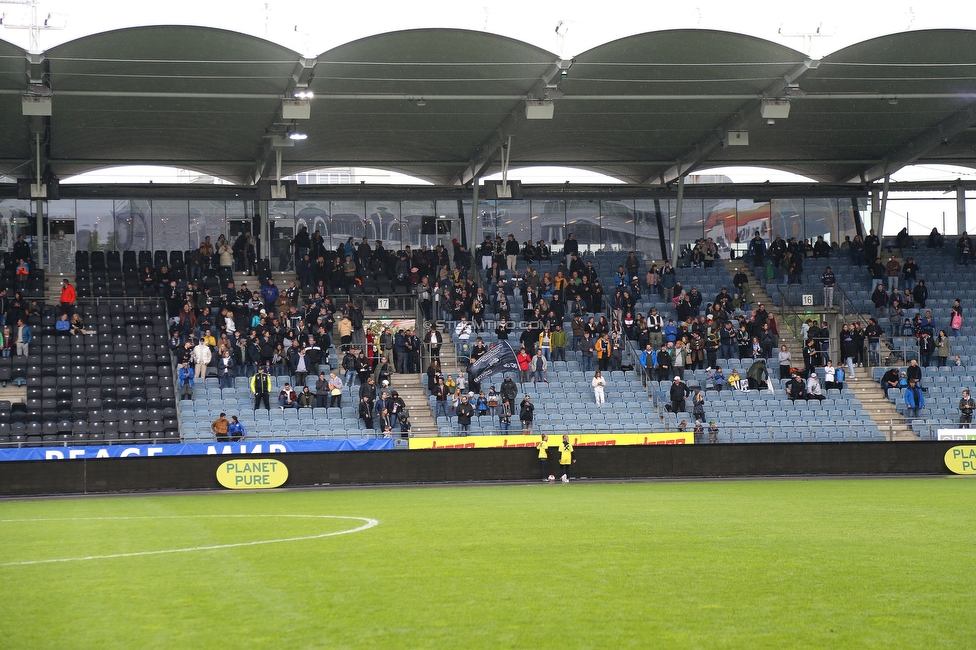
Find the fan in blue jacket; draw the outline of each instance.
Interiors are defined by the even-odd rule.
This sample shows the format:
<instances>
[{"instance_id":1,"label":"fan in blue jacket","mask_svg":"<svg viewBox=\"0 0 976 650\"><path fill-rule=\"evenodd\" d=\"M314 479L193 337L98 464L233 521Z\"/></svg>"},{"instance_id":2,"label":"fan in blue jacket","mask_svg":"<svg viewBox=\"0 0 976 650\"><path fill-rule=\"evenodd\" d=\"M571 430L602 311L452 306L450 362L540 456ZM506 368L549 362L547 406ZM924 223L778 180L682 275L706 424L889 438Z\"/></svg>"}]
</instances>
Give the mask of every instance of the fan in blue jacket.
<instances>
[{"instance_id":1,"label":"fan in blue jacket","mask_svg":"<svg viewBox=\"0 0 976 650\"><path fill-rule=\"evenodd\" d=\"M904 397L909 416L915 418L919 417L919 411L925 406L924 393L917 385L914 379L910 380L908 388L904 392Z\"/></svg>"}]
</instances>

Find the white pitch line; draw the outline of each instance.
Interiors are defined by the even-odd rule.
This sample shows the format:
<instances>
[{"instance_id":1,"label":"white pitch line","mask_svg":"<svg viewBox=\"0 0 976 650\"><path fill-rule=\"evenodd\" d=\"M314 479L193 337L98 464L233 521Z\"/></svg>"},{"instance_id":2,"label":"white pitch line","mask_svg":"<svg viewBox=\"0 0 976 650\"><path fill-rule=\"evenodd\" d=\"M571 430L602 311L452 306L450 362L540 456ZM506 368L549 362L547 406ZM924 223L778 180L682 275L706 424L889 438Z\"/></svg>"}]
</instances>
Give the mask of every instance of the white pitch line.
<instances>
[{"instance_id":1,"label":"white pitch line","mask_svg":"<svg viewBox=\"0 0 976 650\"><path fill-rule=\"evenodd\" d=\"M186 515L98 517L0 520L0 523L18 523L52 521L97 521L155 519L221 518L289 517L294 518L347 519L367 522L353 529L315 535L205 546L101 555L67 558L61 558L2 563L0 567L43 564L143 556L213 550L318 539L364 531L379 524L378 520L364 517L317 515Z\"/></svg>"}]
</instances>

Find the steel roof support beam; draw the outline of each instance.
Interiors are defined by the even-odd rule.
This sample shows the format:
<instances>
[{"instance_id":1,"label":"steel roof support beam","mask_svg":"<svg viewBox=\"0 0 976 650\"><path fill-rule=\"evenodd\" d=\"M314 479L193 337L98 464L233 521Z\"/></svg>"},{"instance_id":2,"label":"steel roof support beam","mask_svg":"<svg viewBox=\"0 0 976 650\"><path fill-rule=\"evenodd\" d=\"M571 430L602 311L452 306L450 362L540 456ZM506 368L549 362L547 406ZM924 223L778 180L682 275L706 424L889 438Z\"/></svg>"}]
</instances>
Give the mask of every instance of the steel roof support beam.
<instances>
[{"instance_id":1,"label":"steel roof support beam","mask_svg":"<svg viewBox=\"0 0 976 650\"><path fill-rule=\"evenodd\" d=\"M976 104L972 104L955 113L936 125L918 135L900 148L892 152L881 161L859 174L840 179L840 182L855 182L870 183L885 177L914 162L948 141L948 140L976 124Z\"/></svg>"},{"instance_id":2,"label":"steel roof support beam","mask_svg":"<svg viewBox=\"0 0 976 650\"><path fill-rule=\"evenodd\" d=\"M314 75L314 68L316 64L316 58L301 58L297 64L286 86L285 92L281 99L290 98L299 89L307 88ZM274 156L274 149L271 138L266 138L257 155L254 167L246 179L245 184L250 185L256 184L263 177L266 168ZM282 110L280 103L276 110L275 116L268 128L269 133L275 125L283 121Z\"/></svg>"},{"instance_id":3,"label":"steel roof support beam","mask_svg":"<svg viewBox=\"0 0 976 650\"><path fill-rule=\"evenodd\" d=\"M547 90L554 79L571 66L572 62L560 59L554 62L524 98L519 99L505 118L494 128L490 134L470 155L468 164L449 180L448 185L465 185L484 175L488 168L493 164L501 150L520 129L526 119L525 112L525 100L544 97Z\"/></svg>"},{"instance_id":4,"label":"steel roof support beam","mask_svg":"<svg viewBox=\"0 0 976 650\"><path fill-rule=\"evenodd\" d=\"M739 129L759 114L763 97L781 97L788 86L809 70L818 67L819 60L808 59L789 72L780 80L765 89L760 97L755 97L741 106L718 125L707 135L680 156L676 164L645 179L644 184L650 183L669 184L695 169L708 159L713 152L720 148L728 131Z\"/></svg>"}]
</instances>

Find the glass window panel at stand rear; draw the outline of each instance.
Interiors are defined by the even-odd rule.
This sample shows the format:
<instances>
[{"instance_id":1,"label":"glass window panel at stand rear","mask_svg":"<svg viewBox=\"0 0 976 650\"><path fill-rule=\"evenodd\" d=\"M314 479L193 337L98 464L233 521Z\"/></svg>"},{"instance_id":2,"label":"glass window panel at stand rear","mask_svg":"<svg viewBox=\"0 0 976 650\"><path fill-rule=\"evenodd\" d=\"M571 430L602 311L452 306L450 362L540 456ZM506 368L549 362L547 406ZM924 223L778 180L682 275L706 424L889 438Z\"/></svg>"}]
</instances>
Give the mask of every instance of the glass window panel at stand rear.
<instances>
[{"instance_id":1,"label":"glass window panel at stand rear","mask_svg":"<svg viewBox=\"0 0 976 650\"><path fill-rule=\"evenodd\" d=\"M294 269L291 246L295 233L295 217L296 203L289 201L274 201L268 203L268 218L270 233L270 262L272 271L279 272Z\"/></svg>"},{"instance_id":2,"label":"glass window panel at stand rear","mask_svg":"<svg viewBox=\"0 0 976 650\"><path fill-rule=\"evenodd\" d=\"M400 229L401 243L396 250L411 246L411 251L423 245L436 245L436 235L422 235L424 218L437 220L438 215L433 201L402 201L400 207ZM444 200L444 204L451 203ZM456 210L453 218L456 218Z\"/></svg>"},{"instance_id":3,"label":"glass window panel at stand rear","mask_svg":"<svg viewBox=\"0 0 976 650\"><path fill-rule=\"evenodd\" d=\"M617 201L601 201L601 237L602 251L628 252L635 249L635 229L637 220L634 200L621 200Z\"/></svg>"},{"instance_id":4,"label":"glass window panel at stand rear","mask_svg":"<svg viewBox=\"0 0 976 650\"><path fill-rule=\"evenodd\" d=\"M332 201L331 206L331 248L335 250L340 245L344 245L351 236L354 244L358 245L366 234L365 220L366 208L365 201Z\"/></svg>"},{"instance_id":5,"label":"glass window panel at stand rear","mask_svg":"<svg viewBox=\"0 0 976 650\"><path fill-rule=\"evenodd\" d=\"M661 260L663 256L661 248L660 231L658 226L659 220L666 217L668 200L635 200L635 216L636 250L643 252L645 259L654 260Z\"/></svg>"},{"instance_id":6,"label":"glass window panel at stand rear","mask_svg":"<svg viewBox=\"0 0 976 650\"><path fill-rule=\"evenodd\" d=\"M153 250L187 250L189 245L188 212L188 202L184 200L152 200ZM82 203L88 202L79 202L79 220L82 212Z\"/></svg>"},{"instance_id":7,"label":"glass window panel at stand rear","mask_svg":"<svg viewBox=\"0 0 976 650\"><path fill-rule=\"evenodd\" d=\"M804 218L804 203L802 199L773 199L770 203L771 229L771 240L780 237L785 241L795 238L799 241L805 237Z\"/></svg>"},{"instance_id":8,"label":"glass window panel at stand rear","mask_svg":"<svg viewBox=\"0 0 976 650\"><path fill-rule=\"evenodd\" d=\"M566 213L565 200L533 200L531 204L532 210L532 234L536 241L543 239L550 245L553 255L560 255L566 236Z\"/></svg>"},{"instance_id":9,"label":"glass window panel at stand rear","mask_svg":"<svg viewBox=\"0 0 976 650\"><path fill-rule=\"evenodd\" d=\"M216 243L221 234L226 236L226 209L224 201L216 200L212 201L189 201L188 207L189 213L189 229L190 247L195 248L209 235L216 248Z\"/></svg>"},{"instance_id":10,"label":"glass window panel at stand rear","mask_svg":"<svg viewBox=\"0 0 976 650\"><path fill-rule=\"evenodd\" d=\"M594 252L600 248L600 235L599 231L601 218L600 201L578 200L565 200L566 210L566 235L573 234L578 243L581 253Z\"/></svg>"},{"instance_id":11,"label":"glass window panel at stand rear","mask_svg":"<svg viewBox=\"0 0 976 650\"><path fill-rule=\"evenodd\" d=\"M530 205L528 201L505 200L497 200L495 209L497 217L498 232L506 242L509 234L513 234L521 249L527 241L532 239L532 227L530 211Z\"/></svg>"},{"instance_id":12,"label":"glass window panel at stand rear","mask_svg":"<svg viewBox=\"0 0 976 650\"><path fill-rule=\"evenodd\" d=\"M705 215L705 207L702 200L683 200L679 247L679 251L685 247L693 247L695 242L704 236ZM670 231L673 235L676 222L677 201L669 201L670 213Z\"/></svg>"},{"instance_id":13,"label":"glass window panel at stand rear","mask_svg":"<svg viewBox=\"0 0 976 650\"><path fill-rule=\"evenodd\" d=\"M396 251L401 247L401 206L399 201L385 201L379 202L371 201L366 203L366 215L365 222L366 236L372 249L377 240L382 241L384 249Z\"/></svg>"}]
</instances>

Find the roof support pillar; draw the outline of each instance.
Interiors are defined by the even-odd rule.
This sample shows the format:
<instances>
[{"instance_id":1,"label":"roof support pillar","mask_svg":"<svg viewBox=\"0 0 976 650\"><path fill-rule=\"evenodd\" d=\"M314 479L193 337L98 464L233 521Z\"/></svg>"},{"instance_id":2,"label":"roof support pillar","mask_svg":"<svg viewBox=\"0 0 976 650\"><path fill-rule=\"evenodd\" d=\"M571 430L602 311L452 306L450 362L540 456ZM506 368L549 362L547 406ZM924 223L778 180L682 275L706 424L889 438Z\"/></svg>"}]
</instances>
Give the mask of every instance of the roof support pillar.
<instances>
[{"instance_id":1,"label":"roof support pillar","mask_svg":"<svg viewBox=\"0 0 976 650\"><path fill-rule=\"evenodd\" d=\"M258 249L256 253L258 259L264 259L270 257L269 243L270 239L268 231L269 226L268 213L268 201L257 201L258 206L260 230L258 236Z\"/></svg>"},{"instance_id":2,"label":"roof support pillar","mask_svg":"<svg viewBox=\"0 0 976 650\"><path fill-rule=\"evenodd\" d=\"M871 191L870 200L871 212L868 226L869 230L877 231L880 218L880 192L876 187L872 187Z\"/></svg>"},{"instance_id":3,"label":"roof support pillar","mask_svg":"<svg viewBox=\"0 0 976 650\"><path fill-rule=\"evenodd\" d=\"M684 193L685 175L678 176L678 187L676 205L675 225L672 239L671 262L672 266L677 268L677 263L680 250L680 232L682 217Z\"/></svg>"},{"instance_id":4,"label":"roof support pillar","mask_svg":"<svg viewBox=\"0 0 976 650\"><path fill-rule=\"evenodd\" d=\"M469 235L467 244L463 240L461 244L467 247L469 252L473 251L474 247L480 240L479 236L480 234L478 226L479 222L478 216L479 214L479 185L480 177L474 176L472 183L472 207L470 217L470 228L467 230ZM477 269L477 264L472 263L472 268Z\"/></svg>"},{"instance_id":5,"label":"roof support pillar","mask_svg":"<svg viewBox=\"0 0 976 650\"><path fill-rule=\"evenodd\" d=\"M967 231L966 204L966 191L962 185L956 185L956 206L957 228L956 234L960 234Z\"/></svg>"},{"instance_id":6,"label":"roof support pillar","mask_svg":"<svg viewBox=\"0 0 976 650\"><path fill-rule=\"evenodd\" d=\"M884 177L880 208L877 221L876 234L880 240L883 236L883 232L886 214L886 208L888 199L890 175L886 174Z\"/></svg>"},{"instance_id":7,"label":"roof support pillar","mask_svg":"<svg viewBox=\"0 0 976 650\"><path fill-rule=\"evenodd\" d=\"M36 190L31 193L38 197L35 201L36 235L37 249L37 258L35 266L40 270L44 270L45 266L44 261L44 234L43 227L46 204L46 200L41 197L42 193L41 188L44 188L44 196L46 196L46 186L42 181L42 168L41 135L40 131L35 131L35 161L36 169L35 186Z\"/></svg>"},{"instance_id":8,"label":"roof support pillar","mask_svg":"<svg viewBox=\"0 0 976 650\"><path fill-rule=\"evenodd\" d=\"M37 257L35 265L38 270L45 270L44 244L46 239L43 227L47 201L42 199L35 200L36 235L37 249ZM43 286L41 290L43 293Z\"/></svg>"}]
</instances>

